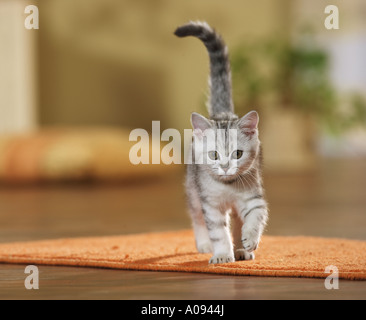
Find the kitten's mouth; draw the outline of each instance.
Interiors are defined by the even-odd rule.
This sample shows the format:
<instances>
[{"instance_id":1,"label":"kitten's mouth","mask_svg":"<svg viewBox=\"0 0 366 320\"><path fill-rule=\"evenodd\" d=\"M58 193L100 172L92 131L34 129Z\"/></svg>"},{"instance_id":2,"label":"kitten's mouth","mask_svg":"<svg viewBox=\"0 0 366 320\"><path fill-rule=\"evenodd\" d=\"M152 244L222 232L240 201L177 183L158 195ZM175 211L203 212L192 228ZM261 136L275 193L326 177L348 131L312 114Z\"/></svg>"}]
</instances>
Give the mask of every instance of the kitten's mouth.
<instances>
[{"instance_id":1,"label":"kitten's mouth","mask_svg":"<svg viewBox=\"0 0 366 320\"><path fill-rule=\"evenodd\" d=\"M221 181L226 183L235 181L237 178L237 168L232 168L228 169L220 169L216 171L216 176L217 180Z\"/></svg>"},{"instance_id":2,"label":"kitten's mouth","mask_svg":"<svg viewBox=\"0 0 366 320\"><path fill-rule=\"evenodd\" d=\"M237 179L237 175L233 174L221 174L223 175L218 175L218 179L221 181L226 182L233 182Z\"/></svg>"}]
</instances>

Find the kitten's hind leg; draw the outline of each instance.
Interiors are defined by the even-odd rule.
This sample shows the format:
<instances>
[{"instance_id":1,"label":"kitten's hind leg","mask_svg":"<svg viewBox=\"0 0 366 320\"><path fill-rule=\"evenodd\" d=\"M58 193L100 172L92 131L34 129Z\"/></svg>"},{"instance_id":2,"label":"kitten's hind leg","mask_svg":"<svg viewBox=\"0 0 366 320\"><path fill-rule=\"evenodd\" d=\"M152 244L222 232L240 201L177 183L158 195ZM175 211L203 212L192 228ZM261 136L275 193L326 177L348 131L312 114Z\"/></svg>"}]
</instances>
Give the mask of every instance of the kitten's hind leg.
<instances>
[{"instance_id":1,"label":"kitten's hind leg","mask_svg":"<svg viewBox=\"0 0 366 320\"><path fill-rule=\"evenodd\" d=\"M200 200L197 192L196 192L194 188L188 191L187 192L190 213L195 236L196 246L198 252L203 253L212 253L212 246L204 218L203 214Z\"/></svg>"},{"instance_id":2,"label":"kitten's hind leg","mask_svg":"<svg viewBox=\"0 0 366 320\"><path fill-rule=\"evenodd\" d=\"M234 250L235 259L236 261L245 260L254 260L255 256L253 252L248 252L244 250L242 240L242 232L243 222L242 220L237 213L237 212L234 208L232 211L232 215L231 220L232 224L231 229L232 227L232 234L233 238Z\"/></svg>"},{"instance_id":3,"label":"kitten's hind leg","mask_svg":"<svg viewBox=\"0 0 366 320\"><path fill-rule=\"evenodd\" d=\"M236 249L235 254L235 260L238 261L249 260L253 260L255 259L255 255L254 252L248 252L243 249Z\"/></svg>"}]
</instances>

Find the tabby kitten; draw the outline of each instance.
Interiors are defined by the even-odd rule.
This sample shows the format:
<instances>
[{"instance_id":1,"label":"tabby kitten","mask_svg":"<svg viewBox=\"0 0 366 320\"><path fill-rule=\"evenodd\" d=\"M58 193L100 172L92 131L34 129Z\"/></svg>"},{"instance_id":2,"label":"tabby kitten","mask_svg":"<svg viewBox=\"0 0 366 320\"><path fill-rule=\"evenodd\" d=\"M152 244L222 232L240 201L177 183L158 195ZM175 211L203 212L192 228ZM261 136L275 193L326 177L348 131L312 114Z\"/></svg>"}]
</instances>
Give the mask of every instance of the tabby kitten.
<instances>
[{"instance_id":1,"label":"tabby kitten","mask_svg":"<svg viewBox=\"0 0 366 320\"><path fill-rule=\"evenodd\" d=\"M255 110L240 118L234 114L234 110L231 91L231 73L227 47L219 35L206 22L191 22L180 27L175 31L175 35L179 37L193 36L199 38L207 48L210 59L210 98L208 103L210 118L208 119L197 113L192 113L191 122L194 130L191 151L197 158L205 159L205 161L187 165L186 190L195 236L197 250L202 253L214 252L209 263L214 264L254 259L254 252L257 248L268 218L267 204L264 198L261 173L261 148L258 136L258 126L259 116ZM204 148L197 150L196 145L197 140L203 144Z\"/></svg>"}]
</instances>

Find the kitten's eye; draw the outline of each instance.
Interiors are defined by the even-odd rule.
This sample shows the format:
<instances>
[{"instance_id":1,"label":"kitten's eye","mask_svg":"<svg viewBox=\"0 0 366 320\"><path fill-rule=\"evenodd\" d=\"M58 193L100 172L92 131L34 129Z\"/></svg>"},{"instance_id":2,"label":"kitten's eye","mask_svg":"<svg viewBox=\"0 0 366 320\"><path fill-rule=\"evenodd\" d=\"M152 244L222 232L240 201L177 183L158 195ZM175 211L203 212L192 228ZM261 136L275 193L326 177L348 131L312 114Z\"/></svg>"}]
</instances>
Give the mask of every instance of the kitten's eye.
<instances>
[{"instance_id":1,"label":"kitten's eye","mask_svg":"<svg viewBox=\"0 0 366 320\"><path fill-rule=\"evenodd\" d=\"M208 155L210 159L215 161L219 159L219 155L217 151L210 151L208 154Z\"/></svg>"},{"instance_id":2,"label":"kitten's eye","mask_svg":"<svg viewBox=\"0 0 366 320\"><path fill-rule=\"evenodd\" d=\"M243 155L243 151L241 150L237 150L233 152L232 157L234 159L240 159Z\"/></svg>"}]
</instances>

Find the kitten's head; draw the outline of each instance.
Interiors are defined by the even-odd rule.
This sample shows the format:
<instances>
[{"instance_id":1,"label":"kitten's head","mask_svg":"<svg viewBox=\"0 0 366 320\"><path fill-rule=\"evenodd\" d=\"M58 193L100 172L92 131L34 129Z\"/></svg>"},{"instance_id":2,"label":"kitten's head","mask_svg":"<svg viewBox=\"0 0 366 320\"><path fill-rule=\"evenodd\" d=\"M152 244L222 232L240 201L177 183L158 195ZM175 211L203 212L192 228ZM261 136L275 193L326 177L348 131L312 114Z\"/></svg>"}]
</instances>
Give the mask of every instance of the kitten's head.
<instances>
[{"instance_id":1,"label":"kitten's head","mask_svg":"<svg viewBox=\"0 0 366 320\"><path fill-rule=\"evenodd\" d=\"M229 182L237 179L238 175L246 172L250 170L258 156L260 144L258 136L258 127L259 117L257 111L251 111L243 117L239 119L235 117L223 117L224 120L209 120L197 113L193 113L191 117L191 121L194 131L194 153L195 163L201 164L202 166L210 175L219 180Z\"/></svg>"}]
</instances>

